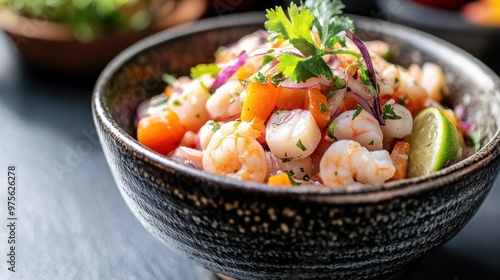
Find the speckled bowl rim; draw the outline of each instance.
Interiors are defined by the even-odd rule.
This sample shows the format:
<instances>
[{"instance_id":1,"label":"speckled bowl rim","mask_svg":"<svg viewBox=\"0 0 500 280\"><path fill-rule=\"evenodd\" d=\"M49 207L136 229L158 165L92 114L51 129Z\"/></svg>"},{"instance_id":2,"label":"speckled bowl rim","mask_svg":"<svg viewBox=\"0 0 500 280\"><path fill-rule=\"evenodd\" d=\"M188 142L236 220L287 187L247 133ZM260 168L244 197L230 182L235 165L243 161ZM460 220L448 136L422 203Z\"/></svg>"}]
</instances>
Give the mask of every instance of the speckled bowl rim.
<instances>
[{"instance_id":1,"label":"speckled bowl rim","mask_svg":"<svg viewBox=\"0 0 500 280\"><path fill-rule=\"evenodd\" d=\"M285 188L271 187L263 183L245 182L208 173L181 164L167 158L145 147L127 133L113 118L105 104L105 97L107 83L119 71L120 67L129 62L140 53L148 50L168 40L214 29L242 25L253 25L266 21L263 13L252 12L221 17L203 19L192 24L184 25L164 31L146 38L129 47L112 60L105 68L100 75L95 86L92 99L92 109L96 125L99 121L106 132L121 145L131 151L137 157L161 169L173 169L181 175L197 177L202 180L211 181L224 190L238 192L242 194L252 193L270 197L292 197L301 201L312 201L339 204L372 203L409 195L442 187L446 187L446 183L457 177L461 177L491 163L500 153L500 131L496 131L492 139L482 147L480 151L462 161L428 176L424 176L351 190L330 188L302 187ZM401 37L404 33L405 41L415 41L432 46L440 46L470 62L481 71L490 76L497 89L500 87L500 79L493 71L471 55L456 47L438 38L414 29L391 23L378 21L386 28L391 28L391 34ZM355 16L355 20L358 25L365 26L378 20Z\"/></svg>"}]
</instances>

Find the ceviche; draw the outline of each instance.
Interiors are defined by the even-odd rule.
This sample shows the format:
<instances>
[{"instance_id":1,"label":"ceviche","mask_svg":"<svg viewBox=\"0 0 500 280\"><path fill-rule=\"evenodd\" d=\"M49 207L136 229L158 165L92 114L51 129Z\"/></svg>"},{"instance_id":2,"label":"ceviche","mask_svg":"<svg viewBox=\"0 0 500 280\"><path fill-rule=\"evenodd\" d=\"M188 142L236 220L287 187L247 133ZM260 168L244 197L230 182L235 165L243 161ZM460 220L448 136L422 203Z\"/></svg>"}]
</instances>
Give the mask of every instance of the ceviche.
<instances>
[{"instance_id":1,"label":"ceviche","mask_svg":"<svg viewBox=\"0 0 500 280\"><path fill-rule=\"evenodd\" d=\"M341 13L344 6L340 0L307 1L301 6L291 3L287 13L280 7L267 10L266 29L245 36L232 45L219 48L212 63L192 66L190 76L177 77L167 74L163 77L168 84L163 93L144 102L138 108L137 139L145 146L174 160L204 171L241 180L261 182L276 186L313 185L328 187L344 187L362 184L375 184L433 173L471 154L474 150L470 143L473 125L465 121L465 107L459 106L453 110L441 105L448 92L443 69L435 64L412 65L407 68L388 62L391 50L387 43L380 41L363 42L356 36L353 21Z\"/></svg>"}]
</instances>

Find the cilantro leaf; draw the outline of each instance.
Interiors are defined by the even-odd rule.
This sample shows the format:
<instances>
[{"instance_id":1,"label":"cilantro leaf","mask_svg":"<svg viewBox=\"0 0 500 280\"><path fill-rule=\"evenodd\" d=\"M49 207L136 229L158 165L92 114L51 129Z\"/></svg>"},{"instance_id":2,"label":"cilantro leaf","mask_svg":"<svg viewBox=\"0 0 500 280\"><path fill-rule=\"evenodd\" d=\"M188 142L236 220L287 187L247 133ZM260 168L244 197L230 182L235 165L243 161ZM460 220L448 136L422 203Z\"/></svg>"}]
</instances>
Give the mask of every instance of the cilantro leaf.
<instances>
[{"instance_id":1,"label":"cilantro leaf","mask_svg":"<svg viewBox=\"0 0 500 280\"><path fill-rule=\"evenodd\" d=\"M211 77L216 77L216 75L220 72L221 68L215 64L199 64L190 69L190 75L192 79L194 79L206 74L210 74Z\"/></svg>"},{"instance_id":2,"label":"cilantro leaf","mask_svg":"<svg viewBox=\"0 0 500 280\"><path fill-rule=\"evenodd\" d=\"M318 31L322 49L331 48L337 43L339 43L343 46L345 46L345 37L346 31L355 32L354 22L350 18L343 16L339 16L342 14L345 7L341 0L306 0L305 6L309 8L315 16L314 25Z\"/></svg>"},{"instance_id":3,"label":"cilantro leaf","mask_svg":"<svg viewBox=\"0 0 500 280\"><path fill-rule=\"evenodd\" d=\"M354 113L352 117L352 121L353 120L357 117L358 117L362 110L363 109L362 106L358 105L358 107Z\"/></svg>"},{"instance_id":4,"label":"cilantro leaf","mask_svg":"<svg viewBox=\"0 0 500 280\"><path fill-rule=\"evenodd\" d=\"M267 9L266 12L267 12L266 17L269 19L265 22L265 26L270 34L271 39L282 38L290 41L291 44L305 55L308 56L318 53L318 49L312 37L311 30L315 17L308 9L300 9L296 4L292 2L287 11L289 16L288 18L282 7L277 6L275 9Z\"/></svg>"},{"instance_id":5,"label":"cilantro leaf","mask_svg":"<svg viewBox=\"0 0 500 280\"><path fill-rule=\"evenodd\" d=\"M387 105L384 105L382 114L384 119L388 119L395 120L402 119L402 117L396 114L396 113L393 109L393 107L389 104L385 104Z\"/></svg>"},{"instance_id":6,"label":"cilantro leaf","mask_svg":"<svg viewBox=\"0 0 500 280\"><path fill-rule=\"evenodd\" d=\"M336 142L337 138L334 135L334 130L336 125L335 123L331 123L328 127L327 132L327 134L329 138L335 140Z\"/></svg>"},{"instance_id":7,"label":"cilantro leaf","mask_svg":"<svg viewBox=\"0 0 500 280\"><path fill-rule=\"evenodd\" d=\"M245 81L249 82L253 82L266 83L268 82L268 76L265 75L261 72L257 72L251 76Z\"/></svg>"},{"instance_id":8,"label":"cilantro leaf","mask_svg":"<svg viewBox=\"0 0 500 280\"><path fill-rule=\"evenodd\" d=\"M291 54L286 54L278 58L279 63L278 67L291 81L296 82L306 82L308 78L317 77L321 75L325 76L325 78L330 79L334 76L331 70L324 60L320 55L316 55L305 59Z\"/></svg>"},{"instance_id":9,"label":"cilantro leaf","mask_svg":"<svg viewBox=\"0 0 500 280\"><path fill-rule=\"evenodd\" d=\"M212 120L207 123L207 124L210 129L214 132L218 131L219 130L221 126L220 123L219 123L215 121Z\"/></svg>"},{"instance_id":10,"label":"cilantro leaf","mask_svg":"<svg viewBox=\"0 0 500 280\"><path fill-rule=\"evenodd\" d=\"M307 149L303 144L301 140L302 139L299 139L296 144L297 147L303 151L306 151Z\"/></svg>"}]
</instances>

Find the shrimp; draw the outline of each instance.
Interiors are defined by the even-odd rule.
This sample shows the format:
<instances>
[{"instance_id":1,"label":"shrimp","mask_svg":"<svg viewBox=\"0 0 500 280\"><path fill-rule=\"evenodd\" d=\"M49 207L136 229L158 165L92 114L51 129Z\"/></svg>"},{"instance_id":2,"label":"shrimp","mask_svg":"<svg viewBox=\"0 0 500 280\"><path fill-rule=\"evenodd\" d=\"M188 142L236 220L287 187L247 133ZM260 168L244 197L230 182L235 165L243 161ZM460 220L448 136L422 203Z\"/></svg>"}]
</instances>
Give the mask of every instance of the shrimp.
<instances>
[{"instance_id":1,"label":"shrimp","mask_svg":"<svg viewBox=\"0 0 500 280\"><path fill-rule=\"evenodd\" d=\"M180 122L185 126L187 130L197 132L203 124L207 122L210 118L210 116L205 106L209 96L207 89L213 83L213 79L209 76L204 76L193 80L187 85L183 89L181 93L176 93L171 96L168 101L168 108L175 112L179 118Z\"/></svg>"},{"instance_id":2,"label":"shrimp","mask_svg":"<svg viewBox=\"0 0 500 280\"><path fill-rule=\"evenodd\" d=\"M395 113L393 117L385 118L385 125L381 126L383 134L384 147L394 139L401 139L410 134L411 134L413 126L413 118L410 111L405 107L399 104L395 104L392 99L383 106L390 106Z\"/></svg>"},{"instance_id":3,"label":"shrimp","mask_svg":"<svg viewBox=\"0 0 500 280\"><path fill-rule=\"evenodd\" d=\"M371 114L364 110L360 111L359 115L355 116L356 110L352 110L342 113L333 120L334 128L334 137L338 140L354 140L370 151L382 149L383 139L383 134L378 122Z\"/></svg>"},{"instance_id":4,"label":"shrimp","mask_svg":"<svg viewBox=\"0 0 500 280\"><path fill-rule=\"evenodd\" d=\"M394 99L399 103L404 103L405 107L409 109L413 117L426 107L426 104L430 98L427 92L423 87L419 85L416 79L405 69L401 67L398 67L400 71L400 85L393 95L393 99Z\"/></svg>"},{"instance_id":5,"label":"shrimp","mask_svg":"<svg viewBox=\"0 0 500 280\"><path fill-rule=\"evenodd\" d=\"M217 89L207 101L206 104L206 109L209 113L211 118L214 120L223 121L228 120L237 116L241 114L242 108L242 101L240 97L240 93L244 90L244 86L238 81L229 81Z\"/></svg>"},{"instance_id":6,"label":"shrimp","mask_svg":"<svg viewBox=\"0 0 500 280\"><path fill-rule=\"evenodd\" d=\"M421 85L427 92L430 98L437 102L441 102L444 96L448 94L448 89L446 85L445 77L443 68L433 63L427 62L422 67Z\"/></svg>"},{"instance_id":7,"label":"shrimp","mask_svg":"<svg viewBox=\"0 0 500 280\"><path fill-rule=\"evenodd\" d=\"M383 70L379 72L378 77L380 80L378 82L380 93L381 96L386 95L392 95L394 92L399 86L400 77L399 70L395 65L391 64L387 64L387 65Z\"/></svg>"},{"instance_id":8,"label":"shrimp","mask_svg":"<svg viewBox=\"0 0 500 280\"><path fill-rule=\"evenodd\" d=\"M392 177L396 171L388 152L384 150L373 151L371 152L356 142L351 140L341 140L333 143L327 150L320 161L320 177L326 187L342 187L350 185L356 182L364 184L381 184Z\"/></svg>"},{"instance_id":9,"label":"shrimp","mask_svg":"<svg viewBox=\"0 0 500 280\"><path fill-rule=\"evenodd\" d=\"M266 157L264 149L256 139L261 136L262 132L254 128L250 122L238 121L232 121L224 124L213 134L203 155L203 167L205 171L219 175L247 181L264 182L268 174Z\"/></svg>"},{"instance_id":10,"label":"shrimp","mask_svg":"<svg viewBox=\"0 0 500 280\"><path fill-rule=\"evenodd\" d=\"M312 114L307 110L295 109L291 111L285 110L280 110L272 114L266 126L266 133L265 138L270 150L280 159L304 158L312 154L319 143L321 138L321 133Z\"/></svg>"},{"instance_id":11,"label":"shrimp","mask_svg":"<svg viewBox=\"0 0 500 280\"><path fill-rule=\"evenodd\" d=\"M203 169L202 162L202 158L203 154L202 151L182 146L181 146L177 148L168 156L172 159L180 163L186 164L198 169L202 170Z\"/></svg>"},{"instance_id":12,"label":"shrimp","mask_svg":"<svg viewBox=\"0 0 500 280\"><path fill-rule=\"evenodd\" d=\"M223 122L219 122L212 120L210 120L204 124L200 129L198 132L198 139L199 149L204 150L206 149L211 139L214 134L224 123Z\"/></svg>"}]
</instances>

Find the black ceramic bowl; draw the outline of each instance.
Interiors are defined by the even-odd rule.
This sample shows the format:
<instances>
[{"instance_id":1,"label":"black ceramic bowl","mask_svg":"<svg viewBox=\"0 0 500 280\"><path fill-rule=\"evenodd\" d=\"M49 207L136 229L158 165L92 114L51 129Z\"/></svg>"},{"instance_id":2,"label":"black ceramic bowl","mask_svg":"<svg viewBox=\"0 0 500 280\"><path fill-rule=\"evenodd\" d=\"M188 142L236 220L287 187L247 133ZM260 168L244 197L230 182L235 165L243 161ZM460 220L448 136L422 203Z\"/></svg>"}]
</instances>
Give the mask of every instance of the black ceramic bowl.
<instances>
[{"instance_id":1,"label":"black ceramic bowl","mask_svg":"<svg viewBox=\"0 0 500 280\"><path fill-rule=\"evenodd\" d=\"M348 191L344 190L298 187L290 188L272 188L267 185L233 180L202 172L172 161L146 148L135 140L134 116L137 105L147 97L160 93L164 86L159 77L164 73L187 74L191 66L212 60L214 51L220 46L236 41L241 36L263 27L264 14L240 14L222 18L208 19L192 25L158 34L130 47L107 66L97 82L92 100L95 123L103 149L119 190L132 211L150 233L180 254L217 273L240 279L363 279L386 276L397 272L452 238L472 217L484 199L498 174L500 162L500 117L500 80L494 73L470 55L438 39L406 27L357 17L358 33L363 39L383 39L394 47L394 62L407 66L411 63L436 62L444 67L452 94L449 101L451 105L464 104L469 109L471 121L487 133L483 148L471 157L432 175Z\"/></svg>"}]
</instances>

